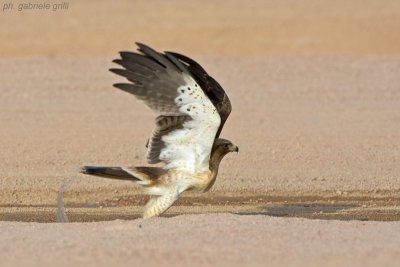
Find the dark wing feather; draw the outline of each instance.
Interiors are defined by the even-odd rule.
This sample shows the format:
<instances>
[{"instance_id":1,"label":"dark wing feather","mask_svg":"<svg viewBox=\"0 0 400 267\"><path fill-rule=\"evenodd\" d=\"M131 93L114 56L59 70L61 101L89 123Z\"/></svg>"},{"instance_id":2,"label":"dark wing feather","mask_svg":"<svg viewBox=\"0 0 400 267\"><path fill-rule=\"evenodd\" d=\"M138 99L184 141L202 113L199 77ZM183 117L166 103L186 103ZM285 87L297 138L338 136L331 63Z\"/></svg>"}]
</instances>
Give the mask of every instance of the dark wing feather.
<instances>
[{"instance_id":1,"label":"dark wing feather","mask_svg":"<svg viewBox=\"0 0 400 267\"><path fill-rule=\"evenodd\" d=\"M185 84L180 70L163 55L156 52L143 44L139 44L140 49L145 55L129 52L120 52L121 58L113 61L125 68L121 69L114 68L109 70L128 79L132 83L119 83L113 85L115 87L132 94L144 102L147 106L165 116L171 115L176 116L180 115L179 109L174 100L178 95L177 88Z\"/></svg>"},{"instance_id":2,"label":"dark wing feather","mask_svg":"<svg viewBox=\"0 0 400 267\"><path fill-rule=\"evenodd\" d=\"M176 70L176 66L164 56L165 55L159 53L153 49L141 43L136 42L138 43L136 43L140 49L137 49L147 56L151 58L155 61L162 65L167 69L172 70Z\"/></svg>"},{"instance_id":3,"label":"dark wing feather","mask_svg":"<svg viewBox=\"0 0 400 267\"><path fill-rule=\"evenodd\" d=\"M221 118L221 123L215 138L219 137L223 127L232 110L231 103L227 95L220 84L212 77L207 73L201 65L192 59L184 55L172 52L166 52L167 55L172 55L180 61L184 63L192 76L198 82L200 86L209 98L213 104L216 108Z\"/></svg>"}]
</instances>

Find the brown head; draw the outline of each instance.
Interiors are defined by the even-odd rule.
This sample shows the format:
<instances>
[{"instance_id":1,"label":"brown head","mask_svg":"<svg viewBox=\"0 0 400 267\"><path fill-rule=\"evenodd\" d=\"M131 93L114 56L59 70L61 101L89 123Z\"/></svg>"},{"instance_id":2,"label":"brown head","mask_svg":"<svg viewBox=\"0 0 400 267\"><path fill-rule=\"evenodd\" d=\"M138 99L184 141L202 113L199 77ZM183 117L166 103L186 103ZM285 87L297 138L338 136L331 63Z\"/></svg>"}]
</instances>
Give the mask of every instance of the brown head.
<instances>
[{"instance_id":1,"label":"brown head","mask_svg":"<svg viewBox=\"0 0 400 267\"><path fill-rule=\"evenodd\" d=\"M204 191L208 191L213 185L215 182L218 171L219 165L223 157L227 154L231 152L238 152L239 148L230 141L225 139L220 138L216 138L218 139L215 139L211 153L210 162L210 170L212 173L212 178L210 182Z\"/></svg>"},{"instance_id":2,"label":"brown head","mask_svg":"<svg viewBox=\"0 0 400 267\"><path fill-rule=\"evenodd\" d=\"M230 141L225 139L220 138L216 138L214 142L211 154L210 165L217 168L220 162L225 155L231 152L239 152L239 148Z\"/></svg>"}]
</instances>

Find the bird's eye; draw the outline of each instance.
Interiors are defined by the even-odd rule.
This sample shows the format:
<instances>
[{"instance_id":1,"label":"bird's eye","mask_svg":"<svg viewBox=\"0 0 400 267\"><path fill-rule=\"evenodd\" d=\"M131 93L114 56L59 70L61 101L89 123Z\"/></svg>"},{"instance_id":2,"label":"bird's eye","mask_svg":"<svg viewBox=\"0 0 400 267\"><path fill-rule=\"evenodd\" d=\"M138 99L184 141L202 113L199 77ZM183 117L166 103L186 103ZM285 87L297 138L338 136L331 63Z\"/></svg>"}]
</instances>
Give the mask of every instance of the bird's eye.
<instances>
[{"instance_id":1,"label":"bird's eye","mask_svg":"<svg viewBox=\"0 0 400 267\"><path fill-rule=\"evenodd\" d=\"M223 146L225 150L228 150L229 148L229 144L224 144L224 146Z\"/></svg>"}]
</instances>

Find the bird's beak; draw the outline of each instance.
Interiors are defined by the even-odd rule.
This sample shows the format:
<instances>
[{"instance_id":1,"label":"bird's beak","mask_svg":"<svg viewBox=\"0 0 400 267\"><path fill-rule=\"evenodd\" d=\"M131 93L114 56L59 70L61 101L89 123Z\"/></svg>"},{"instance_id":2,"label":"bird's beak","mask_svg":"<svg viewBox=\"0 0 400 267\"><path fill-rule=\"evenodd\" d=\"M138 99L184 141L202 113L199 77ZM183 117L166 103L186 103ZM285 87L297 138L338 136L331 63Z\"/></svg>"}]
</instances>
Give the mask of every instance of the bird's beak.
<instances>
[{"instance_id":1,"label":"bird's beak","mask_svg":"<svg viewBox=\"0 0 400 267\"><path fill-rule=\"evenodd\" d=\"M232 152L239 152L239 147L235 145L233 145L231 149Z\"/></svg>"}]
</instances>

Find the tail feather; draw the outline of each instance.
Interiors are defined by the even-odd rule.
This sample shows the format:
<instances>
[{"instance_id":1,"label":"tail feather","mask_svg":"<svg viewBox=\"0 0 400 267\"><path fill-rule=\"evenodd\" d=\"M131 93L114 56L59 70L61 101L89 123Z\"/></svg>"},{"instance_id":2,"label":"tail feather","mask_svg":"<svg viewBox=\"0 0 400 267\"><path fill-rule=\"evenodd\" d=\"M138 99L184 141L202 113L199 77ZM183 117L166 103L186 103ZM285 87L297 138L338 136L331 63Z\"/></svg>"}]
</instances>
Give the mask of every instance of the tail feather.
<instances>
[{"instance_id":1,"label":"tail feather","mask_svg":"<svg viewBox=\"0 0 400 267\"><path fill-rule=\"evenodd\" d=\"M173 205L173 204L178 198L180 193L186 190L188 187L182 188L167 182L172 178L168 176L168 170L156 167L110 167L88 166L81 167L81 173L91 175L115 179L132 181L143 187L145 193L151 195L151 197L144 209L143 217L148 218L160 215Z\"/></svg>"},{"instance_id":2,"label":"tail feather","mask_svg":"<svg viewBox=\"0 0 400 267\"><path fill-rule=\"evenodd\" d=\"M125 180L136 181L140 181L140 179L139 179L130 173L125 171L123 168L119 167L109 167L89 166L83 166L80 171L81 173L91 175L103 177L114 179Z\"/></svg>"}]
</instances>

